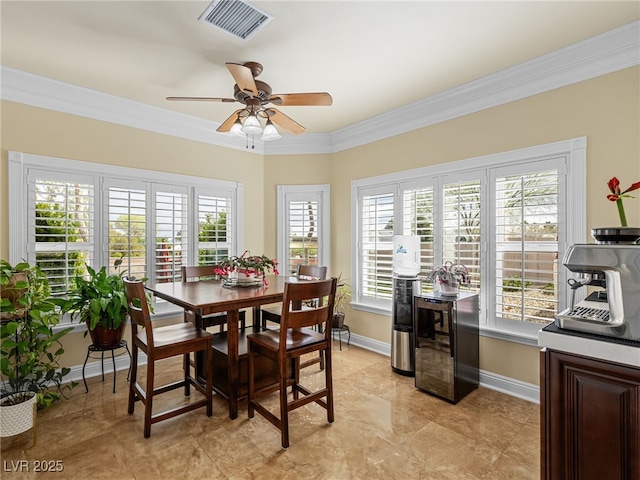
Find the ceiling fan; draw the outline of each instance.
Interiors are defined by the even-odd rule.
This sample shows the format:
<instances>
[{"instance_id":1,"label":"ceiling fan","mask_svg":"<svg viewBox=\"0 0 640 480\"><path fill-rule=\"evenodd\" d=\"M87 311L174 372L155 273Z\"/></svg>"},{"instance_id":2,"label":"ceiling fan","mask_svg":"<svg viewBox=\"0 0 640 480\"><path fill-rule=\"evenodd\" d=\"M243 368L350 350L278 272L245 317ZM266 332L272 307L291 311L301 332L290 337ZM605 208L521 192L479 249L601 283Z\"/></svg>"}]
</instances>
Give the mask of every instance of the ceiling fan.
<instances>
[{"instance_id":1,"label":"ceiling fan","mask_svg":"<svg viewBox=\"0 0 640 480\"><path fill-rule=\"evenodd\" d=\"M256 79L263 70L262 64L255 62L247 62L243 64L229 63L225 64L236 83L234 87L234 98L200 97L166 97L171 101L205 101L231 103L236 102L242 103L245 107L237 110L218 127L217 131L223 133L228 132L249 135L262 134L262 140L273 140L281 138L273 124L277 125L292 134L299 134L305 131L304 127L280 111L269 104L281 106L331 106L333 97L327 92L305 93L272 94L272 88L266 83ZM260 123L260 119L266 120L264 129Z\"/></svg>"}]
</instances>

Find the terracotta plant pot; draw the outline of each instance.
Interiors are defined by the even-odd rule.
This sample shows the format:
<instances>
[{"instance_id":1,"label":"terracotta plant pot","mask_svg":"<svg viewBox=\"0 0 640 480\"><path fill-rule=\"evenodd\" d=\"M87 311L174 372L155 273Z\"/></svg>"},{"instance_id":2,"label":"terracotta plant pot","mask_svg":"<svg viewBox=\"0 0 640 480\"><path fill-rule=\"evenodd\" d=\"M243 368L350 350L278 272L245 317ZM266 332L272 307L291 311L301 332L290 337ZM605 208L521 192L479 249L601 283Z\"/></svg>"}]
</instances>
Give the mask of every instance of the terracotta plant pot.
<instances>
[{"instance_id":1,"label":"terracotta plant pot","mask_svg":"<svg viewBox=\"0 0 640 480\"><path fill-rule=\"evenodd\" d=\"M24 309L16 301L26 292L27 288L20 289L16 289L15 286L17 282L27 282L27 276L25 272L14 272L7 285L2 288L1 295L2 298L6 298L16 310L15 312L0 312L0 317L4 320L11 320L15 318L21 318L24 314Z\"/></svg>"},{"instance_id":2,"label":"terracotta plant pot","mask_svg":"<svg viewBox=\"0 0 640 480\"><path fill-rule=\"evenodd\" d=\"M124 322L116 329L105 329L102 325L98 324L94 330L89 329L89 333L93 344L95 346L102 349L110 349L120 344L123 338L126 322ZM87 327L89 328L89 325L87 321Z\"/></svg>"}]
</instances>

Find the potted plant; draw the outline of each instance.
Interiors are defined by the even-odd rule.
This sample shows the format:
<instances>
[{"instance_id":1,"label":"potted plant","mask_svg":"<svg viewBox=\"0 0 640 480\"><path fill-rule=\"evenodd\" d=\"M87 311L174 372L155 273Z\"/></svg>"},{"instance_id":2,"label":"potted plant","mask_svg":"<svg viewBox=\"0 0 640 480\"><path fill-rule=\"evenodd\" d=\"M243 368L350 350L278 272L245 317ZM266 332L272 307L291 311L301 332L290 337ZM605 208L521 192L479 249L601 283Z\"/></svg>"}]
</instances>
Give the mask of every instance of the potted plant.
<instances>
[{"instance_id":1,"label":"potted plant","mask_svg":"<svg viewBox=\"0 0 640 480\"><path fill-rule=\"evenodd\" d=\"M251 255L249 251L245 251L241 256L232 256L225 259L220 262L215 272L220 275L233 279L239 284L246 283L253 283L260 279L264 285L268 284L265 278L266 273L270 270L277 275L279 274L277 267L278 263L276 259L271 259L263 254L259 256Z\"/></svg>"},{"instance_id":2,"label":"potted plant","mask_svg":"<svg viewBox=\"0 0 640 480\"><path fill-rule=\"evenodd\" d=\"M341 279L341 275L339 275L337 281L337 288L334 303L334 311L332 324L332 328L339 329L343 329L345 317L346 316L345 311L349 304L348 297L350 296L349 285Z\"/></svg>"},{"instance_id":3,"label":"potted plant","mask_svg":"<svg viewBox=\"0 0 640 480\"><path fill-rule=\"evenodd\" d=\"M439 286L441 295L457 295L460 284L465 284L468 286L470 284L470 280L467 268L461 264L454 264L448 260L442 266L434 268L427 276L427 279L434 283L434 288L436 284Z\"/></svg>"},{"instance_id":4,"label":"potted plant","mask_svg":"<svg viewBox=\"0 0 640 480\"><path fill-rule=\"evenodd\" d=\"M124 272L108 275L104 266L97 272L87 264L87 277L79 275L74 278L75 285L68 299L57 301L63 312L69 312L72 319L86 322L88 330L87 331L91 337L93 345L102 349L109 349L120 344L124 334L128 312L128 307L122 277Z\"/></svg>"},{"instance_id":5,"label":"potted plant","mask_svg":"<svg viewBox=\"0 0 640 480\"><path fill-rule=\"evenodd\" d=\"M4 316L0 329L1 343L0 370L4 378L0 395L0 429L3 436L15 435L31 428L34 422L33 403L40 408L45 408L65 394L65 390L75 386L75 382L63 385L63 377L70 373L70 368L59 366L59 360L64 351L60 339L70 331L71 327L54 332L54 328L59 322L59 315L54 302L50 297L51 290L47 278L39 268L24 262L13 265L4 260L0 260L0 310ZM18 414L25 418L16 418Z\"/></svg>"}]
</instances>

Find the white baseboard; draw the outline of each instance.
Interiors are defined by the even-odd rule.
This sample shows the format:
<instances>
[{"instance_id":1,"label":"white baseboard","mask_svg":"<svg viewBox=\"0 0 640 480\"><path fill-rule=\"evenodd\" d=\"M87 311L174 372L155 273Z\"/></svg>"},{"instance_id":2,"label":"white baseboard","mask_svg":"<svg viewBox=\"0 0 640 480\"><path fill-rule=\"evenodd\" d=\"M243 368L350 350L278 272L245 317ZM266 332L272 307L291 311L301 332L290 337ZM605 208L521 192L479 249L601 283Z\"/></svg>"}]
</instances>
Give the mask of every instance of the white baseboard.
<instances>
[{"instance_id":1,"label":"white baseboard","mask_svg":"<svg viewBox=\"0 0 640 480\"><path fill-rule=\"evenodd\" d=\"M480 370L480 385L484 387L535 403L539 403L539 386L521 381L484 370ZM355 334L351 334L351 343L359 347L390 357L391 347L389 344L365 337Z\"/></svg>"},{"instance_id":2,"label":"white baseboard","mask_svg":"<svg viewBox=\"0 0 640 480\"><path fill-rule=\"evenodd\" d=\"M102 370L100 358L98 356L100 352L94 352L85 369L84 375L86 379L102 376ZM115 361L116 372L124 371L125 375L129 369L130 363L130 359L125 350L122 350L123 354L116 352ZM83 379L83 365L71 366L71 372L64 379L65 382L74 381L82 383ZM104 353L104 373L105 375L113 372L113 363L110 350ZM147 357L143 352L139 352L138 365L146 365L147 361Z\"/></svg>"},{"instance_id":3,"label":"white baseboard","mask_svg":"<svg viewBox=\"0 0 640 480\"><path fill-rule=\"evenodd\" d=\"M519 398L535 403L539 404L539 387L536 385L521 381L484 370L480 370L480 385L484 387L498 391Z\"/></svg>"}]
</instances>

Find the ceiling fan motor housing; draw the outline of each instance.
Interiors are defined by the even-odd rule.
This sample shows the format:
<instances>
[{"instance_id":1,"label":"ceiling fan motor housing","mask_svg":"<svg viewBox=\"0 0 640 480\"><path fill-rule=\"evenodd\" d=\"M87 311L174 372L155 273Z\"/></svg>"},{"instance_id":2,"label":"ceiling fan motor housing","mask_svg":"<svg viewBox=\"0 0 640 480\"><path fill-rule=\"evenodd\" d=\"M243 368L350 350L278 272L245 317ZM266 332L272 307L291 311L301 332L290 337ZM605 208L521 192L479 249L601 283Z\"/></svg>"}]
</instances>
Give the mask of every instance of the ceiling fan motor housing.
<instances>
[{"instance_id":1,"label":"ceiling fan motor housing","mask_svg":"<svg viewBox=\"0 0 640 480\"><path fill-rule=\"evenodd\" d=\"M264 103L268 102L270 98L272 93L272 88L266 83L255 79L255 82L258 92L257 98L259 99L260 103ZM237 84L234 87L234 98L239 102L243 104L247 105L248 100L254 97L251 92L246 92L240 89Z\"/></svg>"}]
</instances>

